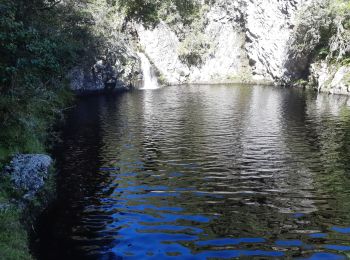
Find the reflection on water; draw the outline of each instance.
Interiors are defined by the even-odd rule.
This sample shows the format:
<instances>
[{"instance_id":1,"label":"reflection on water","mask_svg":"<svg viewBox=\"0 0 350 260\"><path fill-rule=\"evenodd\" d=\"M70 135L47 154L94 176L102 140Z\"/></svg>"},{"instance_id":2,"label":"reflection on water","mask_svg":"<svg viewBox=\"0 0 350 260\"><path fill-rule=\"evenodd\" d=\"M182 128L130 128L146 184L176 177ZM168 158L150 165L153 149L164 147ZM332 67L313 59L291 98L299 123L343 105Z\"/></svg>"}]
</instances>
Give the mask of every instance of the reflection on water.
<instances>
[{"instance_id":1,"label":"reflection on water","mask_svg":"<svg viewBox=\"0 0 350 260\"><path fill-rule=\"evenodd\" d=\"M319 95L300 91L266 87L216 86L181 86L148 91L137 91L111 97L92 97L81 100L68 119L62 145L56 150L60 169L57 204L43 217L40 228L39 259L156 259L178 258L183 259L232 258L240 257L249 259L284 258L309 259L346 259L350 254L350 112L348 98Z\"/></svg>"}]
</instances>

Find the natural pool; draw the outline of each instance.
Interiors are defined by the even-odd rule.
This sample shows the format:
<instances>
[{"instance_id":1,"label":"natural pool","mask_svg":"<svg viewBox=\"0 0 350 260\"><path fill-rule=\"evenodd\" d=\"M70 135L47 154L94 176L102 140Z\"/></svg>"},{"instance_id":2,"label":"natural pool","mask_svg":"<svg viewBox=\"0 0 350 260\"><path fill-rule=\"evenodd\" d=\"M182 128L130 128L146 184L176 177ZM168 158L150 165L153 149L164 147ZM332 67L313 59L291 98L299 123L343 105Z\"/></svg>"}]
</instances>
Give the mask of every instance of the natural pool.
<instances>
[{"instance_id":1,"label":"natural pool","mask_svg":"<svg viewBox=\"0 0 350 260\"><path fill-rule=\"evenodd\" d=\"M214 258L273 259L347 259L350 255L350 102L347 97L320 95L303 91L260 86L194 85L168 87L154 90L134 91L113 96L86 97L79 100L76 107L69 113L60 144L55 149L58 168L58 200L41 219L38 228L40 239L36 246L39 259L206 259Z\"/></svg>"}]
</instances>

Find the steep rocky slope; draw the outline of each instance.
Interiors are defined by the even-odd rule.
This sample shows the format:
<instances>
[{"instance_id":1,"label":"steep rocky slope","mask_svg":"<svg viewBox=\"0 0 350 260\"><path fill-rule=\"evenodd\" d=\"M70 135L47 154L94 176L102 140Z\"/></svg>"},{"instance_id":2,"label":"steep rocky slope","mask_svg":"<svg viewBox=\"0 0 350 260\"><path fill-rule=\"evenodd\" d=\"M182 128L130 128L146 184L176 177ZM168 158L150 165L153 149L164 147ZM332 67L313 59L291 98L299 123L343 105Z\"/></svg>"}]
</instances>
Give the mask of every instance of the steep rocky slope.
<instances>
[{"instance_id":1,"label":"steep rocky slope","mask_svg":"<svg viewBox=\"0 0 350 260\"><path fill-rule=\"evenodd\" d=\"M141 72L139 59L136 53L135 45L130 40L131 38L130 31L123 31L122 28L125 17L122 13L120 13L117 7L110 4L106 1L92 1L81 4L81 8L90 14L91 24L91 30L100 41L96 43L98 52L93 54L95 59L87 61L82 61L78 62L77 66L72 69L68 76L70 83L71 89L78 93L83 93L126 88L138 81Z\"/></svg>"},{"instance_id":2,"label":"steep rocky slope","mask_svg":"<svg viewBox=\"0 0 350 260\"><path fill-rule=\"evenodd\" d=\"M297 22L296 18L297 12L302 6L313 0L306 1L300 0L286 1L267 0L252 1L248 0L232 1L225 1L221 0L209 6L203 5L202 22L203 26L199 30L192 41L197 40L200 35L210 44L210 48L202 63L188 65L181 61L179 52L182 40L170 26L163 22L153 29L147 31L140 25L138 29L140 42L148 56L161 71L169 82L174 83L190 82L240 81L252 81L275 82L285 77L285 63L292 33ZM187 31L191 33L192 28Z\"/></svg>"},{"instance_id":3,"label":"steep rocky slope","mask_svg":"<svg viewBox=\"0 0 350 260\"><path fill-rule=\"evenodd\" d=\"M349 31L345 24L347 20L347 1L339 0L238 0L234 1L218 0L206 1L202 0L200 5L200 9L191 22L181 20L175 8L160 16L161 20L151 26L136 18L129 20L117 10L107 5L101 6L91 5L92 12L95 23L94 28L105 38L103 54L96 57L95 64L77 66L70 75L72 88L79 91L102 89L111 86L125 86L133 84L141 79L140 61L136 53L140 51L145 53L161 76L162 80L170 84L236 82L276 84L287 85L304 85L307 80L310 86L318 90L344 94L348 93L349 66L344 61L349 55Z\"/></svg>"},{"instance_id":4,"label":"steep rocky slope","mask_svg":"<svg viewBox=\"0 0 350 260\"><path fill-rule=\"evenodd\" d=\"M349 67L340 61L349 54L349 31L346 25L348 3L344 1L314 0L260 0L256 1L248 0L228 1L218 0L209 5L202 4L202 8L198 21L188 27L181 25L174 26L164 21L152 29L146 29L141 25L136 26L140 43L145 52L169 83L174 84L189 82L195 83L204 82L258 82L288 85L296 85L305 80L309 80L310 86L322 91L347 94L348 90ZM326 57L320 57L319 53L326 49L330 53ZM193 55L200 55L200 59L193 61ZM192 58L192 62L186 61L188 57Z\"/></svg>"},{"instance_id":5,"label":"steep rocky slope","mask_svg":"<svg viewBox=\"0 0 350 260\"><path fill-rule=\"evenodd\" d=\"M328 12L328 25L326 38L319 53L320 54L313 59L310 69L309 85L315 87L319 91L337 94L350 94L350 2L346 1L336 1L329 6L332 8L320 11L324 12ZM321 33L325 31L321 26Z\"/></svg>"}]
</instances>

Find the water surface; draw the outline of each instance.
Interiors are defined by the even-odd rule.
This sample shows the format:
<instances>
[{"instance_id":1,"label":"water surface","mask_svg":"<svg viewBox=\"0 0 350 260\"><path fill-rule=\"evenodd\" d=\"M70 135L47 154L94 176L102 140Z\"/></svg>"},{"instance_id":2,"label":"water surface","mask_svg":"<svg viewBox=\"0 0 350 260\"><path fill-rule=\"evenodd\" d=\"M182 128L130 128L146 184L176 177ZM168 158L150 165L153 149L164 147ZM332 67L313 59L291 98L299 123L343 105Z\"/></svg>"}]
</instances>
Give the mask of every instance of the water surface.
<instances>
[{"instance_id":1,"label":"water surface","mask_svg":"<svg viewBox=\"0 0 350 260\"><path fill-rule=\"evenodd\" d=\"M222 258L265 259L346 259L350 254L350 104L346 97L321 95L301 91L268 87L230 86L186 86L130 92L108 97L90 97L79 100L76 107L69 113L61 143L56 150L59 171L58 180L58 200L42 219L39 228L39 259L215 259Z\"/></svg>"}]
</instances>

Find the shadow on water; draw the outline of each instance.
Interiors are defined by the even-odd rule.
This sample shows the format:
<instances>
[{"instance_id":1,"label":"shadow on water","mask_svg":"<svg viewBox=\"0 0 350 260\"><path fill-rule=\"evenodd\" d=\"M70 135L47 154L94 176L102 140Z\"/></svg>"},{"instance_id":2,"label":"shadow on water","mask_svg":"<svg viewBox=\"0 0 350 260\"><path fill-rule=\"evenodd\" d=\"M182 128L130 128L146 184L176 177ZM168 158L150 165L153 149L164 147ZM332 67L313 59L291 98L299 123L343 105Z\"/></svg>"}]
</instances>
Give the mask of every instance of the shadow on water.
<instances>
[{"instance_id":1,"label":"shadow on water","mask_svg":"<svg viewBox=\"0 0 350 260\"><path fill-rule=\"evenodd\" d=\"M39 238L36 250L39 259L163 259L171 258L188 259L231 258L264 259L268 258L325 259L346 259L350 251L350 180L349 176L350 114L348 98L319 95L298 90L279 89L267 87L219 86L185 86L134 92L108 97L91 97L82 99L68 117L63 134L63 143L55 151L59 168L57 201L42 217L38 226Z\"/></svg>"}]
</instances>

